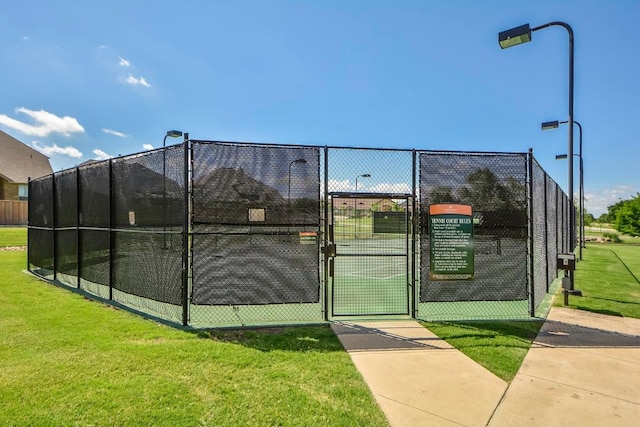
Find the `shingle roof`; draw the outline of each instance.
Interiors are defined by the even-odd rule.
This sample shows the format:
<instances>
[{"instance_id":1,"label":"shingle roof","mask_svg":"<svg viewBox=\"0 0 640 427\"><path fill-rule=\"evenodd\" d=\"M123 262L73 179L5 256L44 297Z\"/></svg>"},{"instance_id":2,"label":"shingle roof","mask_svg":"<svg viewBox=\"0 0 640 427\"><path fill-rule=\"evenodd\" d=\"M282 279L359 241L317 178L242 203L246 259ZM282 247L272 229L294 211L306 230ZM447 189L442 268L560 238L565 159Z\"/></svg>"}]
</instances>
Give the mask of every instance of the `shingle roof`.
<instances>
[{"instance_id":1,"label":"shingle roof","mask_svg":"<svg viewBox=\"0 0 640 427\"><path fill-rule=\"evenodd\" d=\"M34 179L46 175L51 174L53 171L49 162L49 158L41 153L0 130L0 176L11 182L18 183L27 183L29 178Z\"/></svg>"}]
</instances>

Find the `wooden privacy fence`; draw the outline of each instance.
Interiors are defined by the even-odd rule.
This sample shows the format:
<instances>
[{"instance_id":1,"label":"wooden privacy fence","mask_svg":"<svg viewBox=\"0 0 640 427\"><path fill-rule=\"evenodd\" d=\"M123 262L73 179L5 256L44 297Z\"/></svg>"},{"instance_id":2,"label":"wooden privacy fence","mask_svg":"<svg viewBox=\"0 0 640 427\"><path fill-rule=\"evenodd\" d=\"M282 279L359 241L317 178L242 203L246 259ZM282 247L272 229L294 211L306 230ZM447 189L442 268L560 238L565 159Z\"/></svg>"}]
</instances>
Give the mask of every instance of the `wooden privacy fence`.
<instances>
[{"instance_id":1,"label":"wooden privacy fence","mask_svg":"<svg viewBox=\"0 0 640 427\"><path fill-rule=\"evenodd\" d=\"M0 200L0 225L26 225L28 216L27 201L5 200Z\"/></svg>"}]
</instances>

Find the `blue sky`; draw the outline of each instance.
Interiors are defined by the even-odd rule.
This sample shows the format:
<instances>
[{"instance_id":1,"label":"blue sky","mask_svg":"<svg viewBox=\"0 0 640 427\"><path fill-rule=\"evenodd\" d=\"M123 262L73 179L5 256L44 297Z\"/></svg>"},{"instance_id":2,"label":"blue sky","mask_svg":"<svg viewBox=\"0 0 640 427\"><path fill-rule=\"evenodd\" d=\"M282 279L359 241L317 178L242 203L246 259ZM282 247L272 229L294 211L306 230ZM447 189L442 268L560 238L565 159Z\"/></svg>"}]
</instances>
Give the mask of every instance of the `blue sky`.
<instances>
[{"instance_id":1,"label":"blue sky","mask_svg":"<svg viewBox=\"0 0 640 427\"><path fill-rule=\"evenodd\" d=\"M557 0L553 1L379 1L373 0L297 1L131 0L25 1L4 3L0 15L0 129L49 155L54 170L71 167L88 159L123 155L161 146L167 129L187 131L193 139L446 150L526 152L530 147L543 168L567 191L567 162L555 160L555 155L567 152L567 127L541 132L541 121L568 119L568 36L562 27L553 27L532 33L532 42L501 51L496 39L498 32L529 22L533 27L553 21L569 22L575 32L575 117L583 126L586 209L599 216L611 203L634 196L640 189L638 144L640 44L637 21L640 16L640 1ZM579 192L576 160L575 194ZM578 130L574 144L578 153Z\"/></svg>"}]
</instances>

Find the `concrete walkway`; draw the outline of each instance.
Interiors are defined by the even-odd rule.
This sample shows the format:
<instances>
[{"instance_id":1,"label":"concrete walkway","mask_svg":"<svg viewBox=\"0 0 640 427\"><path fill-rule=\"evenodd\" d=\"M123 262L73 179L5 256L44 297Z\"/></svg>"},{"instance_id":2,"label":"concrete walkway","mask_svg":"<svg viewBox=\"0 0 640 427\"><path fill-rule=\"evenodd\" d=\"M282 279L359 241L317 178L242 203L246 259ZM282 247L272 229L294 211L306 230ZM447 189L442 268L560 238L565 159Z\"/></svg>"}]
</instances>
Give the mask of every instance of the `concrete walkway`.
<instances>
[{"instance_id":1,"label":"concrete walkway","mask_svg":"<svg viewBox=\"0 0 640 427\"><path fill-rule=\"evenodd\" d=\"M406 426L490 426L495 427L520 425L535 426L636 426L640 419L640 320L600 315L587 312L562 308L553 308L510 386L412 320L367 322L335 322L332 327L363 377L393 427Z\"/></svg>"}]
</instances>

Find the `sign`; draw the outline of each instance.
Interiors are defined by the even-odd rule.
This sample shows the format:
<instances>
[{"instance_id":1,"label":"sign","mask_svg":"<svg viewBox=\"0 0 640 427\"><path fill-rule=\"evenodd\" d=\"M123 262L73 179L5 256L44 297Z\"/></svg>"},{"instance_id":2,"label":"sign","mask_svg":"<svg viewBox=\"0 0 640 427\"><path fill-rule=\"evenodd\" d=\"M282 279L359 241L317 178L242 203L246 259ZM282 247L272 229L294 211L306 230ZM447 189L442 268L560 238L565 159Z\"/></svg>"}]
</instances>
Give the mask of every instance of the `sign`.
<instances>
[{"instance_id":1,"label":"sign","mask_svg":"<svg viewBox=\"0 0 640 427\"><path fill-rule=\"evenodd\" d=\"M317 241L317 232L299 232L300 244L316 245Z\"/></svg>"},{"instance_id":2,"label":"sign","mask_svg":"<svg viewBox=\"0 0 640 427\"><path fill-rule=\"evenodd\" d=\"M474 252L472 207L467 205L451 204L437 204L429 206L430 257L429 279L435 281L458 280L474 280Z\"/></svg>"}]
</instances>

